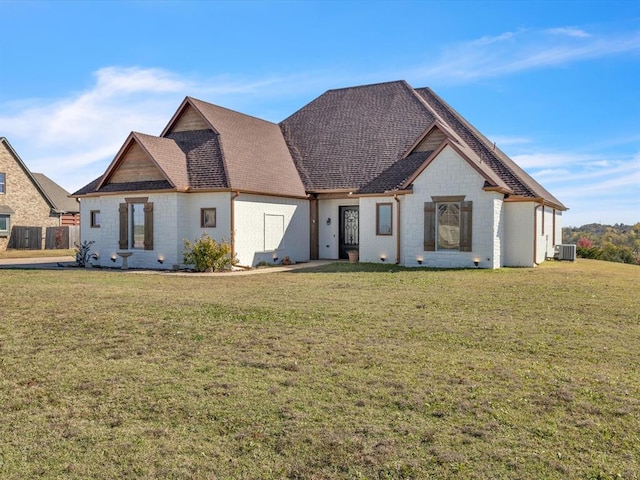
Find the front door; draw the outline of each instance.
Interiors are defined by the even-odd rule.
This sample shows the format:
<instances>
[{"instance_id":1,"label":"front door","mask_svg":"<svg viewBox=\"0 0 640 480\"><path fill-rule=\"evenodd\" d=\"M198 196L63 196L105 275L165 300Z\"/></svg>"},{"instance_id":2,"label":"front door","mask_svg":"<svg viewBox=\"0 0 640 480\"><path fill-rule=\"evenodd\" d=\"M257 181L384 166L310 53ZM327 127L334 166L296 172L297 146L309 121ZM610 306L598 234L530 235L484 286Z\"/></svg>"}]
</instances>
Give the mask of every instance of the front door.
<instances>
[{"instance_id":1,"label":"front door","mask_svg":"<svg viewBox=\"0 0 640 480\"><path fill-rule=\"evenodd\" d=\"M344 259L348 258L347 250L358 250L359 246L359 206L340 206L339 209L340 222L339 227L339 258Z\"/></svg>"}]
</instances>

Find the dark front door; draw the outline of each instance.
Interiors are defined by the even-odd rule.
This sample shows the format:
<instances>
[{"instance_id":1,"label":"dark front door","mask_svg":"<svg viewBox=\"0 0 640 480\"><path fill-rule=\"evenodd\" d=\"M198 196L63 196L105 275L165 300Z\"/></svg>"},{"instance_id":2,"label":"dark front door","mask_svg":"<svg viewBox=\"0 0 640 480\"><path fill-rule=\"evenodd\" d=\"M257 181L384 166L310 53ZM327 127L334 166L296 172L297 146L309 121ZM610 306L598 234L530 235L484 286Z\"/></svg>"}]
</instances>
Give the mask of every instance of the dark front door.
<instances>
[{"instance_id":1,"label":"dark front door","mask_svg":"<svg viewBox=\"0 0 640 480\"><path fill-rule=\"evenodd\" d=\"M339 259L348 259L347 250L358 250L359 246L359 206L341 206L339 209L340 220L339 231Z\"/></svg>"}]
</instances>

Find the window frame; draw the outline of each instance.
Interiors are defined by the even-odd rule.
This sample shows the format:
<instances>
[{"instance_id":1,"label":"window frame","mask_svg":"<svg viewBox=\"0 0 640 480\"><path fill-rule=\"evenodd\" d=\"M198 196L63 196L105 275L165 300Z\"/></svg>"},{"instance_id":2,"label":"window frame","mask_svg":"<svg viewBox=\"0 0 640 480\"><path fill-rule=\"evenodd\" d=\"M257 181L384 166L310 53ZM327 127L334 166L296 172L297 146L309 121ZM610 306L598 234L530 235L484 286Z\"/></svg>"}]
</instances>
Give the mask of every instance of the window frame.
<instances>
[{"instance_id":1,"label":"window frame","mask_svg":"<svg viewBox=\"0 0 640 480\"><path fill-rule=\"evenodd\" d=\"M101 227L100 220L100 210L91 210L90 213L90 228L99 228Z\"/></svg>"},{"instance_id":2,"label":"window frame","mask_svg":"<svg viewBox=\"0 0 640 480\"><path fill-rule=\"evenodd\" d=\"M216 228L217 224L217 211L215 207L206 207L200 209L200 228ZM206 220L208 219L206 215L212 215L213 221L208 224Z\"/></svg>"},{"instance_id":3,"label":"window frame","mask_svg":"<svg viewBox=\"0 0 640 480\"><path fill-rule=\"evenodd\" d=\"M8 237L11 229L11 215L9 214L0 214L0 218L6 218L6 229L0 229L0 237Z\"/></svg>"},{"instance_id":4,"label":"window frame","mask_svg":"<svg viewBox=\"0 0 640 480\"><path fill-rule=\"evenodd\" d=\"M153 214L154 206L153 202L148 202L148 197L141 197L137 198L124 198L125 202L119 204L119 248L123 250L154 250L154 216ZM134 216L136 212L136 208L141 208L143 213L142 219L143 237L142 246L136 246Z\"/></svg>"},{"instance_id":5,"label":"window frame","mask_svg":"<svg viewBox=\"0 0 640 480\"><path fill-rule=\"evenodd\" d=\"M0 172L0 194L5 194L6 192L6 173L4 172Z\"/></svg>"},{"instance_id":6,"label":"window frame","mask_svg":"<svg viewBox=\"0 0 640 480\"><path fill-rule=\"evenodd\" d=\"M432 202L424 202L424 251L431 252L439 251L444 252L471 252L473 243L472 235L473 225L473 201L465 201L465 196L432 196ZM444 203L459 203L459 247L456 249L438 248L439 236L438 215L439 211L438 206Z\"/></svg>"},{"instance_id":7,"label":"window frame","mask_svg":"<svg viewBox=\"0 0 640 480\"><path fill-rule=\"evenodd\" d=\"M376 203L376 235L381 236L393 236L393 202L385 202L383 203ZM381 213L382 207L388 207L389 211L389 223L388 230L382 231L380 222L381 218Z\"/></svg>"},{"instance_id":8,"label":"window frame","mask_svg":"<svg viewBox=\"0 0 640 480\"><path fill-rule=\"evenodd\" d=\"M439 202L436 202L436 220L435 224L436 232L436 251L460 251L461 239L461 202L457 201L443 201ZM447 247L442 239L444 238L443 231L445 227L457 228L457 238L452 240L453 242L451 247ZM443 223L443 219L446 215L447 219L457 217L457 224L455 225L451 222ZM455 206L458 212L451 212Z\"/></svg>"}]
</instances>

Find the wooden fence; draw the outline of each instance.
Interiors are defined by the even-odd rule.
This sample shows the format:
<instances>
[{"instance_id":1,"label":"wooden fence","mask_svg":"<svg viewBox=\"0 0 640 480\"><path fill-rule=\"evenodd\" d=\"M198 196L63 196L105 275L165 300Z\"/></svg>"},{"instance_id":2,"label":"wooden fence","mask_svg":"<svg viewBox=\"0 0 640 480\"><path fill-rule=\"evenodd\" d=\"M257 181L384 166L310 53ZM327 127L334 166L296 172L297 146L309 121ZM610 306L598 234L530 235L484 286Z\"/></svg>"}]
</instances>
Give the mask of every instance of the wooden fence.
<instances>
[{"instance_id":1,"label":"wooden fence","mask_svg":"<svg viewBox=\"0 0 640 480\"><path fill-rule=\"evenodd\" d=\"M80 243L80 237L79 226L64 226L60 227L46 227L45 240L45 249L69 249ZM8 249L21 249L38 250L42 249L42 227L13 226L8 245Z\"/></svg>"},{"instance_id":2,"label":"wooden fence","mask_svg":"<svg viewBox=\"0 0 640 480\"><path fill-rule=\"evenodd\" d=\"M46 232L45 249L65 249L74 248L76 244L80 244L79 226L63 226L61 227L47 227Z\"/></svg>"},{"instance_id":3,"label":"wooden fence","mask_svg":"<svg viewBox=\"0 0 640 480\"><path fill-rule=\"evenodd\" d=\"M38 250L42 249L42 227L13 226L12 228L8 246L9 249L21 249Z\"/></svg>"}]
</instances>

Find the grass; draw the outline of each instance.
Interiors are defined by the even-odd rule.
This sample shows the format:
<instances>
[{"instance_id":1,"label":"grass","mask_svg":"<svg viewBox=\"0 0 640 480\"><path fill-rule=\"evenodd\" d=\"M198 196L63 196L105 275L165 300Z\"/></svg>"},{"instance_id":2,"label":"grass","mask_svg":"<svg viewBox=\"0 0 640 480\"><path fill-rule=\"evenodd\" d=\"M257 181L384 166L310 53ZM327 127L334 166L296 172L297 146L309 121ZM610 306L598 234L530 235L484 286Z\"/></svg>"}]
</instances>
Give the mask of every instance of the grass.
<instances>
[{"instance_id":1,"label":"grass","mask_svg":"<svg viewBox=\"0 0 640 480\"><path fill-rule=\"evenodd\" d=\"M76 249L58 249L36 250L10 249L10 250L0 251L0 259L27 258L57 257L70 256L75 256L76 252Z\"/></svg>"},{"instance_id":2,"label":"grass","mask_svg":"<svg viewBox=\"0 0 640 480\"><path fill-rule=\"evenodd\" d=\"M3 304L0 313L0 473L2 479L45 478L166 478L315 479L486 478L638 479L640 468L640 375L638 357L640 341L640 268L628 265L581 260L574 263L548 262L534 269L427 271L384 266L335 264L312 270L244 276L180 276L170 273L149 275L78 269L58 271L0 270Z\"/></svg>"}]
</instances>

